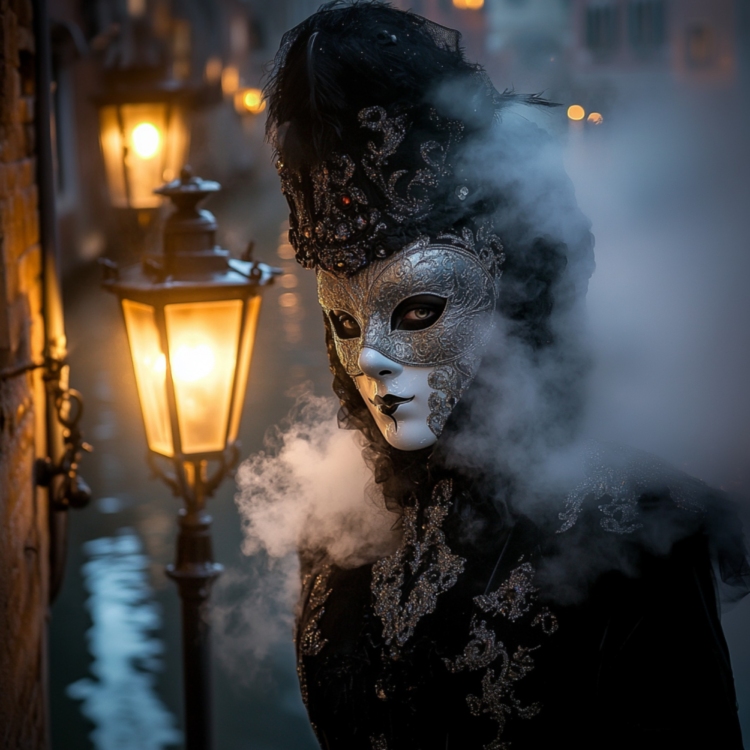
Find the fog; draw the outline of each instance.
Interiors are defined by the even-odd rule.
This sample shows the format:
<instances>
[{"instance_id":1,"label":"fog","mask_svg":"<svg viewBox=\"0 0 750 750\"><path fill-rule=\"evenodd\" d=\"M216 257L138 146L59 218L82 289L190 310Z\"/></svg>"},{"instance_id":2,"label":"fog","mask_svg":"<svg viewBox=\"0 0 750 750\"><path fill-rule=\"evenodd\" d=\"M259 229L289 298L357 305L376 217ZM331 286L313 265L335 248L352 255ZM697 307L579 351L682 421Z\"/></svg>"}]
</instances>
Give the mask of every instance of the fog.
<instances>
[{"instance_id":1,"label":"fog","mask_svg":"<svg viewBox=\"0 0 750 750\"><path fill-rule=\"evenodd\" d=\"M715 485L744 494L750 489L747 457L750 444L750 400L746 375L750 361L750 300L745 281L750 275L750 256L745 225L749 195L746 180L750 159L747 137L747 116L729 94L711 94L699 91L680 94L657 92L624 106L619 120L602 126L604 132L570 132L566 159L583 210L593 219L597 266L588 294L588 319L596 362L590 402L589 430L598 436L623 440L664 456L677 465Z\"/></svg>"},{"instance_id":2,"label":"fog","mask_svg":"<svg viewBox=\"0 0 750 750\"><path fill-rule=\"evenodd\" d=\"M593 365L586 393L585 421L578 440L560 450L550 448L548 434L538 426L549 423L543 383L565 365L555 352L531 366L524 348L508 340L501 324L480 378L495 383L497 400L484 405L480 420L469 419L453 447L457 462L496 457L499 468L533 478L527 497L557 502L580 479L585 441L594 438L642 449L732 495L746 512L750 478L750 400L746 374L750 365L750 295L747 290L750 266L746 225L749 203L746 179L750 165L747 108L727 89L678 87L641 79L637 85L623 86L600 125L567 121L564 108L554 111L515 107L505 113L503 137L467 158L473 169L492 168L491 149L515 148L519 141L504 141L507 132L522 132L529 119L550 132L554 145L522 163L522 178L536 196L544 193L549 165L562 157L575 189L579 207L592 222L597 267L589 282L584 323ZM264 553L273 576L231 616L242 634L230 656L252 645L258 658L289 637L298 583L294 551L299 546L324 546L341 565L368 562L394 545L393 517L384 512L351 433L336 431L335 402L327 393L303 396L289 422L272 433L267 452L250 458L239 470L237 503L244 522L246 554ZM530 200L538 228L566 238L576 231L565 202L548 193L549 201ZM741 704L746 691L747 655L735 645L734 656ZM563 328L580 323L578 316L556 323ZM519 442L517 425L532 425ZM742 612L729 622L728 634L742 619Z\"/></svg>"}]
</instances>

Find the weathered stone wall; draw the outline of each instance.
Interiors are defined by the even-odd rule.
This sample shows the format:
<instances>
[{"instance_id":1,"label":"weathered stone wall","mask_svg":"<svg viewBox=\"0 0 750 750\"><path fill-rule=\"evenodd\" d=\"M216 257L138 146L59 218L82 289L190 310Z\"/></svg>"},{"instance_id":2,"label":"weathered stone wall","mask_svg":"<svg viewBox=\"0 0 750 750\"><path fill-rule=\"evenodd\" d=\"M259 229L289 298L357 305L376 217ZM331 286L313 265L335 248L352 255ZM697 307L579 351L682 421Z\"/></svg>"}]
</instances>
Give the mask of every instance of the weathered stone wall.
<instances>
[{"instance_id":1,"label":"weathered stone wall","mask_svg":"<svg viewBox=\"0 0 750 750\"><path fill-rule=\"evenodd\" d=\"M36 455L44 455L44 394L39 371L13 374L13 370L30 361L42 359L43 329L41 314L41 253L39 244L34 127L34 49L31 0L0 0L0 372L0 594L0 749L5 750L37 750L46 746L44 641L47 604L48 541L46 503L43 494L33 485L33 463Z\"/></svg>"}]
</instances>

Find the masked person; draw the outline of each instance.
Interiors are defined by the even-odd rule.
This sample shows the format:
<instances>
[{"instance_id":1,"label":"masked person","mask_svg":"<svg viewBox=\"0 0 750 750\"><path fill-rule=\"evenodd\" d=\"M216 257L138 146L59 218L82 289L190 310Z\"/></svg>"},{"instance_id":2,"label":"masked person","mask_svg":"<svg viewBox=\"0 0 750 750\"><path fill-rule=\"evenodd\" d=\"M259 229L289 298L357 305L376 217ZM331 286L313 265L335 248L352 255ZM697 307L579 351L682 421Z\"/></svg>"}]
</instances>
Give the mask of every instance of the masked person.
<instances>
[{"instance_id":1,"label":"masked person","mask_svg":"<svg viewBox=\"0 0 750 750\"><path fill-rule=\"evenodd\" d=\"M642 455L599 446L589 449L586 472L564 492L534 479L547 457L575 440L588 361L581 333L583 299L593 267L593 240L563 170L552 158L546 136L512 108L545 105L541 99L497 92L479 67L464 60L457 32L376 2L326 5L284 37L269 88L269 133L290 215L289 239L302 265L316 272L341 427L362 431L366 459L400 530L400 545L391 555L348 569L332 563L323 549L301 548L303 587L296 632L299 680L309 716L322 747L333 750L537 750L543 748L742 748L732 675L716 603L713 563L738 590L748 581L743 547L717 492Z\"/></svg>"}]
</instances>

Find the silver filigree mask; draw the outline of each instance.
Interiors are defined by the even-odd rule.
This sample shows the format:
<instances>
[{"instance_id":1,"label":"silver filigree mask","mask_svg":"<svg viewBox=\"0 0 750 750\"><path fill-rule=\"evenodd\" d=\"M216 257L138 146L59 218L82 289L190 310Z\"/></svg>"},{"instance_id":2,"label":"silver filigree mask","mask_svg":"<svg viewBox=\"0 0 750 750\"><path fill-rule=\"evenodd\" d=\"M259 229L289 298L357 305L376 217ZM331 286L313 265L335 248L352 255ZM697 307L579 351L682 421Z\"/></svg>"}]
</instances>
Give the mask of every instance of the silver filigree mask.
<instances>
[{"instance_id":1,"label":"silver filigree mask","mask_svg":"<svg viewBox=\"0 0 750 750\"><path fill-rule=\"evenodd\" d=\"M442 431L448 416L475 376L490 332L497 298L498 265L502 260L498 243L478 253L473 235L467 229L461 236L445 234L434 240L420 238L387 260L377 261L347 279L324 271L318 271L319 302L331 321L337 354L347 373L352 377L383 435L392 446L404 450L415 450L433 444Z\"/></svg>"}]
</instances>

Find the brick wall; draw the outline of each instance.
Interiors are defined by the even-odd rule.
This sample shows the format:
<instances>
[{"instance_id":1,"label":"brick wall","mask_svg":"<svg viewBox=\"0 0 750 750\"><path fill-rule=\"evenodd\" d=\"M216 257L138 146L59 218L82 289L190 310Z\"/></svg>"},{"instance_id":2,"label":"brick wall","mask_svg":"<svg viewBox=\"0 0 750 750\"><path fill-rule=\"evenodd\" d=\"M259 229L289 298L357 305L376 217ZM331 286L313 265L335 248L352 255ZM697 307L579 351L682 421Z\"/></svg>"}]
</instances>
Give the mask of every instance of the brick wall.
<instances>
[{"instance_id":1,"label":"brick wall","mask_svg":"<svg viewBox=\"0 0 750 750\"><path fill-rule=\"evenodd\" d=\"M0 379L0 749L5 750L36 750L46 746L44 633L47 596L47 515L44 495L33 486L33 463L36 455L44 455L44 394L39 371ZM39 240L34 129L34 49L31 0L0 0L0 369L4 372L42 356L43 330L41 315L41 256Z\"/></svg>"}]
</instances>

